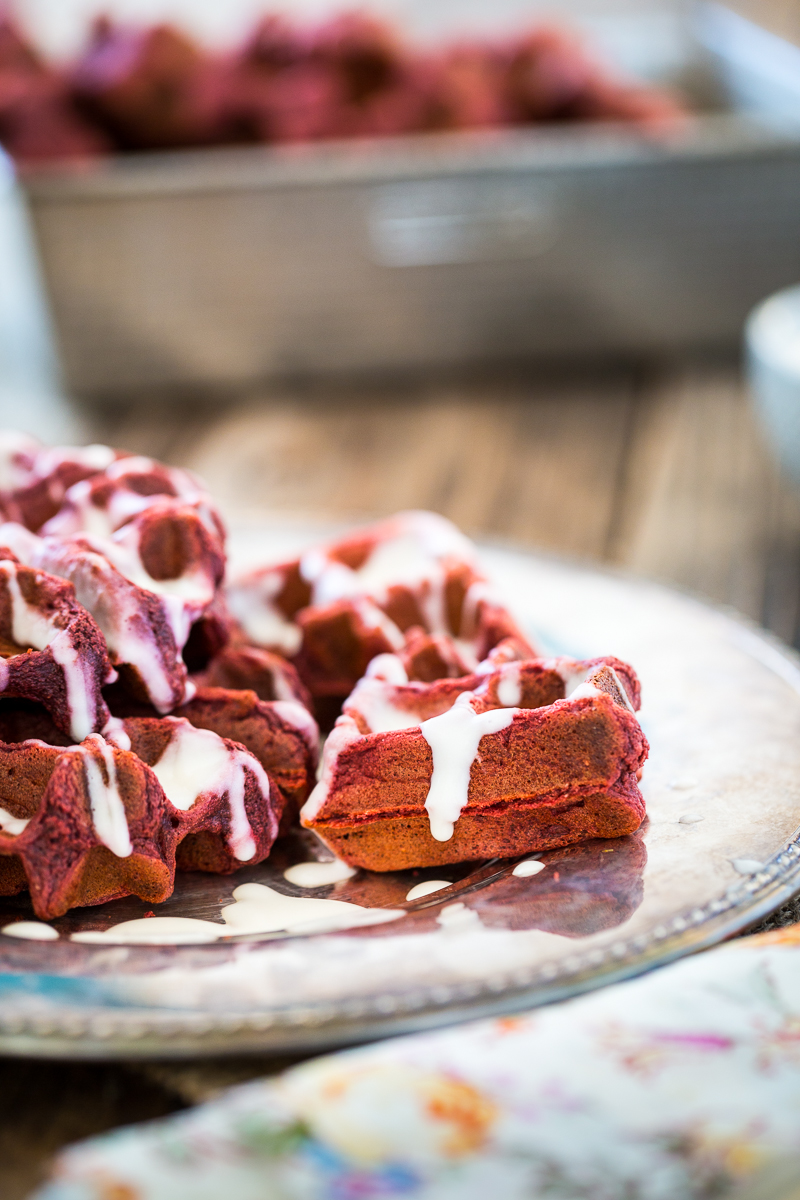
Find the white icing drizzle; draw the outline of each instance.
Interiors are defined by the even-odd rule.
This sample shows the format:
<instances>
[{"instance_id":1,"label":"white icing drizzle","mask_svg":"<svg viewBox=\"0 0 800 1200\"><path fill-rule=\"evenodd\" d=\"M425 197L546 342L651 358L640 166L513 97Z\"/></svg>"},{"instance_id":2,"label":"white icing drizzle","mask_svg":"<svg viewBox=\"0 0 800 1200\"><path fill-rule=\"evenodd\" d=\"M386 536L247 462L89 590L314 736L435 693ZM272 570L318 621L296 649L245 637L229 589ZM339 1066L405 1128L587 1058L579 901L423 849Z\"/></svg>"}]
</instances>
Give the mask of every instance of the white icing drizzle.
<instances>
[{"instance_id":1,"label":"white icing drizzle","mask_svg":"<svg viewBox=\"0 0 800 1200\"><path fill-rule=\"evenodd\" d=\"M369 662L365 674L365 678L376 679L398 686L408 683L408 675L400 657L394 654L385 653L378 655Z\"/></svg>"},{"instance_id":2,"label":"white icing drizzle","mask_svg":"<svg viewBox=\"0 0 800 1200\"><path fill-rule=\"evenodd\" d=\"M140 531L136 523L121 527L111 538L95 538L85 535L82 540L106 556L124 578L135 585L160 597L179 649L184 646L192 623L214 598L214 583L208 572L201 566L186 570L181 576L157 581L146 570L140 556Z\"/></svg>"},{"instance_id":3,"label":"white icing drizzle","mask_svg":"<svg viewBox=\"0 0 800 1200\"><path fill-rule=\"evenodd\" d=\"M471 544L449 521L433 513L411 511L398 514L377 528L374 548L360 568L355 570L329 556L336 548L314 547L303 555L299 564L300 575L311 587L311 603L320 607L345 599L351 600L364 623L370 628L381 630L392 648L399 651L405 646L402 633L379 607L392 585L402 585L415 590L430 632L448 632L444 599L444 558L453 557L472 563L475 555ZM285 567L256 573L231 586L228 592L229 609L252 640L263 646L275 646L290 657L299 650L303 634L295 622L287 619L273 602L285 583Z\"/></svg>"},{"instance_id":4,"label":"white icing drizzle","mask_svg":"<svg viewBox=\"0 0 800 1200\"><path fill-rule=\"evenodd\" d=\"M306 801L300 812L301 823L305 824L313 821L324 804L332 784L339 754L349 745L360 740L361 736L357 725L352 717L344 715L339 718L325 742L320 768L319 780Z\"/></svg>"},{"instance_id":5,"label":"white icing drizzle","mask_svg":"<svg viewBox=\"0 0 800 1200\"><path fill-rule=\"evenodd\" d=\"M358 573L344 564L328 558L325 549L314 547L307 551L300 560L299 571L301 578L312 586L311 604L315 605L326 605L341 599L356 595L363 590L358 584Z\"/></svg>"},{"instance_id":6,"label":"white icing drizzle","mask_svg":"<svg viewBox=\"0 0 800 1200\"><path fill-rule=\"evenodd\" d=\"M269 780L260 763L249 752L231 748L214 732L195 728L184 718L168 718L172 727L172 737L160 759L152 768L170 802L181 811L188 811L203 793L226 794L230 812L229 848L237 860L244 862L254 858L256 845L245 807L245 768L253 772L265 798L269 797L270 787Z\"/></svg>"},{"instance_id":7,"label":"white icing drizzle","mask_svg":"<svg viewBox=\"0 0 800 1200\"><path fill-rule=\"evenodd\" d=\"M393 921L405 915L404 911L381 908L367 908L342 901L304 897L287 896L261 884L250 883L238 886L233 893L235 904L222 909L222 917L230 927L230 933L303 932L322 932Z\"/></svg>"},{"instance_id":8,"label":"white icing drizzle","mask_svg":"<svg viewBox=\"0 0 800 1200\"><path fill-rule=\"evenodd\" d=\"M504 707L518 707L522 698L521 662L512 662L503 668L496 689L497 700Z\"/></svg>"},{"instance_id":9,"label":"white icing drizzle","mask_svg":"<svg viewBox=\"0 0 800 1200\"><path fill-rule=\"evenodd\" d=\"M360 590L369 594L382 594L393 584L401 583L412 587L428 579L433 565L430 550L412 533L403 533L392 539L379 542L360 570L355 572Z\"/></svg>"},{"instance_id":10,"label":"white icing drizzle","mask_svg":"<svg viewBox=\"0 0 800 1200\"><path fill-rule=\"evenodd\" d=\"M451 886L450 881L436 880L427 880L419 883L413 886L408 892L406 896L406 901L410 902L424 897Z\"/></svg>"},{"instance_id":11,"label":"white icing drizzle","mask_svg":"<svg viewBox=\"0 0 800 1200\"><path fill-rule=\"evenodd\" d=\"M545 864L539 860L533 859L529 859L516 864L511 873L514 876L524 878L531 877L539 873L545 869Z\"/></svg>"},{"instance_id":12,"label":"white icing drizzle","mask_svg":"<svg viewBox=\"0 0 800 1200\"><path fill-rule=\"evenodd\" d=\"M41 449L40 444L33 438L21 432L8 430L0 433L0 491L7 492L25 487L34 477L34 463Z\"/></svg>"},{"instance_id":13,"label":"white icing drizzle","mask_svg":"<svg viewBox=\"0 0 800 1200\"><path fill-rule=\"evenodd\" d=\"M2 927L2 934L22 939L39 941L58 940L59 936L58 931L50 925L35 921L21 921Z\"/></svg>"},{"instance_id":14,"label":"white icing drizzle","mask_svg":"<svg viewBox=\"0 0 800 1200\"><path fill-rule=\"evenodd\" d=\"M473 909L468 908L463 902L458 901L445 906L438 915L437 922L443 929L456 931L477 927L481 925L479 914Z\"/></svg>"},{"instance_id":15,"label":"white icing drizzle","mask_svg":"<svg viewBox=\"0 0 800 1200\"><path fill-rule=\"evenodd\" d=\"M299 731L310 748L316 752L319 745L319 729L315 720L304 706L297 701L291 700L277 700L271 702L272 709L285 723L295 728Z\"/></svg>"},{"instance_id":16,"label":"white icing drizzle","mask_svg":"<svg viewBox=\"0 0 800 1200\"><path fill-rule=\"evenodd\" d=\"M331 551L326 547L312 549L303 556L300 563L300 574L312 587L312 603L325 604L359 595L384 596L392 585L401 585L415 589L427 582L437 583L442 579L441 560L450 556L472 563L474 559L474 549L462 533L449 521L437 514L421 511L409 511L398 514L374 529L377 541L363 564L355 570L330 557ZM435 619L441 625L441 599L437 596L433 604L438 606Z\"/></svg>"},{"instance_id":17,"label":"white icing drizzle","mask_svg":"<svg viewBox=\"0 0 800 1200\"><path fill-rule=\"evenodd\" d=\"M453 638L452 641L458 655L464 665L471 673L477 671L479 664L473 645L471 642L462 638Z\"/></svg>"},{"instance_id":18,"label":"white icing drizzle","mask_svg":"<svg viewBox=\"0 0 800 1200\"><path fill-rule=\"evenodd\" d=\"M460 625L462 634L473 637L477 635L479 606L484 603L500 605L501 601L491 584L484 580L479 579L470 584L466 592L462 606L461 621Z\"/></svg>"},{"instance_id":19,"label":"white icing drizzle","mask_svg":"<svg viewBox=\"0 0 800 1200\"><path fill-rule=\"evenodd\" d=\"M116 480L128 475L147 475L153 472L164 473L174 481L174 477L182 474L178 469L164 467L148 456L130 454L113 462L105 469L105 474L109 479Z\"/></svg>"},{"instance_id":20,"label":"white icing drizzle","mask_svg":"<svg viewBox=\"0 0 800 1200\"><path fill-rule=\"evenodd\" d=\"M417 598L428 632L434 635L448 635L452 632L448 621L445 591L446 573L443 565L436 563L431 565L426 578L418 582L416 589Z\"/></svg>"},{"instance_id":21,"label":"white icing drizzle","mask_svg":"<svg viewBox=\"0 0 800 1200\"><path fill-rule=\"evenodd\" d=\"M385 683L383 680L366 677L359 682L346 703L346 712L351 713L358 713L366 723L371 733L379 733L419 726L422 720L413 710L393 703L394 685Z\"/></svg>"},{"instance_id":22,"label":"white icing drizzle","mask_svg":"<svg viewBox=\"0 0 800 1200\"><path fill-rule=\"evenodd\" d=\"M380 631L395 651L402 650L405 644L404 636L395 623L372 601L363 597L356 597L352 602L355 610L361 620L367 628Z\"/></svg>"},{"instance_id":23,"label":"white icing drizzle","mask_svg":"<svg viewBox=\"0 0 800 1200\"><path fill-rule=\"evenodd\" d=\"M283 877L290 883L299 887L311 889L343 881L356 874L355 869L338 859L326 862L312 861L295 864L283 872Z\"/></svg>"},{"instance_id":24,"label":"white icing drizzle","mask_svg":"<svg viewBox=\"0 0 800 1200\"><path fill-rule=\"evenodd\" d=\"M207 572L199 567L185 571L182 575L162 580L156 580L147 572L140 555L140 529L136 524L130 524L117 531L110 539L104 540L101 548L122 574L136 585L161 596L171 598L183 604L188 604L203 608L213 599L214 585Z\"/></svg>"},{"instance_id":25,"label":"white icing drizzle","mask_svg":"<svg viewBox=\"0 0 800 1200\"><path fill-rule=\"evenodd\" d=\"M68 457L74 457L80 462L98 471L110 468L115 460L115 451L106 445L94 443L84 447L73 448L68 451Z\"/></svg>"},{"instance_id":26,"label":"white icing drizzle","mask_svg":"<svg viewBox=\"0 0 800 1200\"><path fill-rule=\"evenodd\" d=\"M99 840L118 858L129 857L133 851L125 810L119 791L113 749L99 734L93 734L86 738L83 745L65 752L78 754L82 757L94 829ZM90 746L98 751L106 769L107 781L103 777L101 767L90 750Z\"/></svg>"},{"instance_id":27,"label":"white icing drizzle","mask_svg":"<svg viewBox=\"0 0 800 1200\"><path fill-rule=\"evenodd\" d=\"M151 459L143 456L128 456L110 462L103 472L105 480L112 483L123 481L117 486L112 488L99 505L92 498L94 479L81 480L66 491L60 511L41 529L45 535L57 534L62 536L82 532L107 538L133 518L159 501L176 499L181 503L192 506L213 534L219 533L210 517L209 499L198 481L189 473L176 468L167 468ZM144 476L164 480L163 490L149 491L143 495L126 483L127 477Z\"/></svg>"},{"instance_id":28,"label":"white icing drizzle","mask_svg":"<svg viewBox=\"0 0 800 1200\"><path fill-rule=\"evenodd\" d=\"M111 716L105 726L102 732L103 737L108 741L112 743L122 750L131 751L131 740L125 729L124 722L121 718Z\"/></svg>"},{"instance_id":29,"label":"white icing drizzle","mask_svg":"<svg viewBox=\"0 0 800 1200\"><path fill-rule=\"evenodd\" d=\"M374 598L379 604L383 602L392 586L403 586L415 592L428 631L433 634L450 633L446 609L444 560L451 557L472 563L475 555L471 544L451 523L437 514L418 511L399 513L376 529L376 541L364 563L356 570L330 557L331 551L325 547L309 550L300 561L300 574L312 587L312 604L326 605L341 599ZM400 650L404 642L394 640L394 635L384 629L392 646Z\"/></svg>"},{"instance_id":30,"label":"white icing drizzle","mask_svg":"<svg viewBox=\"0 0 800 1200\"><path fill-rule=\"evenodd\" d=\"M56 633L52 618L46 616L36 607L29 605L23 596L18 582L16 565L10 562L3 562L0 566L0 573L4 577L11 602L12 630L12 640L21 646L42 650L49 645Z\"/></svg>"},{"instance_id":31,"label":"white icing drizzle","mask_svg":"<svg viewBox=\"0 0 800 1200\"><path fill-rule=\"evenodd\" d=\"M110 652L117 662L131 665L136 669L155 708L162 714L168 712L186 697L181 695L176 700L174 683L153 629L143 617L137 599L125 585L120 586L119 572L102 555L86 550L82 562L62 566L61 571L74 584L78 601L91 612L105 638Z\"/></svg>"},{"instance_id":32,"label":"white icing drizzle","mask_svg":"<svg viewBox=\"0 0 800 1200\"><path fill-rule=\"evenodd\" d=\"M7 660L0 657L0 693L7 687L10 671Z\"/></svg>"},{"instance_id":33,"label":"white icing drizzle","mask_svg":"<svg viewBox=\"0 0 800 1200\"><path fill-rule=\"evenodd\" d=\"M297 653L302 641L302 632L299 626L287 618L274 602L284 583L283 573L277 570L268 572L230 587L227 592L227 601L232 614L253 642L263 646L276 648L289 657Z\"/></svg>"},{"instance_id":34,"label":"white icing drizzle","mask_svg":"<svg viewBox=\"0 0 800 1200\"><path fill-rule=\"evenodd\" d=\"M22 833L29 823L29 819L15 817L6 810L0 807L0 831L11 836L17 836Z\"/></svg>"},{"instance_id":35,"label":"white icing drizzle","mask_svg":"<svg viewBox=\"0 0 800 1200\"><path fill-rule=\"evenodd\" d=\"M423 722L420 727L423 736L430 746L433 758L433 770L430 787L425 804L429 817L431 835L435 840L444 842L452 839L455 824L467 802L471 768L483 736L501 731L512 723L516 709L495 709L479 714L472 708L473 693L466 692L461 694L447 712Z\"/></svg>"},{"instance_id":36,"label":"white icing drizzle","mask_svg":"<svg viewBox=\"0 0 800 1200\"><path fill-rule=\"evenodd\" d=\"M137 595L126 578L102 552L109 542L97 541L97 549L92 549L92 540L87 536L65 544L55 538L40 538L15 523L0 524L0 544L8 545L23 562L66 579L74 585L77 601L90 612L104 636L110 653L115 660L135 667L145 686L150 700L160 713L167 713L187 698L185 694L176 696L175 680L170 675L175 666L179 666L179 677L185 674L177 644L166 652L160 648L153 629L143 615ZM174 613L167 613L164 597L159 597L166 615L174 620Z\"/></svg>"},{"instance_id":37,"label":"white icing drizzle","mask_svg":"<svg viewBox=\"0 0 800 1200\"><path fill-rule=\"evenodd\" d=\"M116 455L114 449L102 444L92 444L82 447L70 446L44 449L37 455L35 475L40 479L52 474L62 463L75 463L96 472L106 470L115 460Z\"/></svg>"},{"instance_id":38,"label":"white icing drizzle","mask_svg":"<svg viewBox=\"0 0 800 1200\"><path fill-rule=\"evenodd\" d=\"M279 666L273 666L271 670L272 683L275 696L277 702L295 703L299 704L295 693L284 671Z\"/></svg>"},{"instance_id":39,"label":"white icing drizzle","mask_svg":"<svg viewBox=\"0 0 800 1200\"><path fill-rule=\"evenodd\" d=\"M122 524L153 504L153 496L143 496L127 490L118 490L113 493L106 506L93 503L92 496L93 479L86 479L75 484L66 492L62 509L41 528L42 535L66 536L81 532L101 537L109 537Z\"/></svg>"},{"instance_id":40,"label":"white icing drizzle","mask_svg":"<svg viewBox=\"0 0 800 1200\"><path fill-rule=\"evenodd\" d=\"M564 683L566 698L571 698L573 692L584 683L595 668L587 668L577 661L563 657L543 661L542 666L546 669L551 669L561 676Z\"/></svg>"},{"instance_id":41,"label":"white icing drizzle","mask_svg":"<svg viewBox=\"0 0 800 1200\"><path fill-rule=\"evenodd\" d=\"M420 604L431 632L442 632L444 625L443 602L443 569L422 538L401 527L395 535L378 541L362 566L355 570L338 561L329 558L325 550L315 549L306 553L301 560L300 574L312 587L312 604L326 605L341 599L371 596L383 599L392 586L401 585L418 591Z\"/></svg>"},{"instance_id":42,"label":"white icing drizzle","mask_svg":"<svg viewBox=\"0 0 800 1200\"><path fill-rule=\"evenodd\" d=\"M19 584L16 565L10 562L5 562L0 565L0 572L5 579L11 603L12 625L12 639L21 646L30 646L38 651L50 647L54 661L61 667L64 678L70 715L70 732L76 742L81 742L94 730L96 721L96 698L83 663L67 629L57 627L52 617L48 617L25 600Z\"/></svg>"},{"instance_id":43,"label":"white icing drizzle","mask_svg":"<svg viewBox=\"0 0 800 1200\"><path fill-rule=\"evenodd\" d=\"M72 935L72 940L92 944L173 944L203 942L236 935L286 932L308 934L335 931L390 922L405 916L405 911L400 909L368 908L342 901L285 895L263 884L242 884L233 891L234 903L223 908L221 913L225 924L186 918L149 918L125 922L104 931L88 931Z\"/></svg>"},{"instance_id":44,"label":"white icing drizzle","mask_svg":"<svg viewBox=\"0 0 800 1200\"><path fill-rule=\"evenodd\" d=\"M225 925L199 919L175 917L153 917L122 922L104 931L85 931L73 934L71 940L80 943L93 944L172 945L209 943L230 932Z\"/></svg>"},{"instance_id":45,"label":"white icing drizzle","mask_svg":"<svg viewBox=\"0 0 800 1200\"><path fill-rule=\"evenodd\" d=\"M54 637L50 644L50 649L56 663L62 668L67 692L67 699L70 715L70 732L76 742L82 741L94 730L97 719L97 702L96 695L80 655L67 630L61 630Z\"/></svg>"},{"instance_id":46,"label":"white icing drizzle","mask_svg":"<svg viewBox=\"0 0 800 1200\"><path fill-rule=\"evenodd\" d=\"M0 524L0 545L8 547L21 561L27 565L37 566L36 555L41 543L41 539L17 522L5 522Z\"/></svg>"}]
</instances>

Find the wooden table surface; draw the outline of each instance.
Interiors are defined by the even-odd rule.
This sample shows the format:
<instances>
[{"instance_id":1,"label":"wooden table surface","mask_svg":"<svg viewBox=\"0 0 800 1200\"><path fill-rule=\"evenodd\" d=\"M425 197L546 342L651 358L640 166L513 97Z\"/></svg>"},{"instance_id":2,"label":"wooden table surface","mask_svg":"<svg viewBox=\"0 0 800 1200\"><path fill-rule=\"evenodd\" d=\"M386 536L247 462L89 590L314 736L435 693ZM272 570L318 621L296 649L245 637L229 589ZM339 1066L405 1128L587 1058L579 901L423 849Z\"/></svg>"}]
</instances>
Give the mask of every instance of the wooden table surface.
<instances>
[{"instance_id":1,"label":"wooden table surface","mask_svg":"<svg viewBox=\"0 0 800 1200\"><path fill-rule=\"evenodd\" d=\"M360 519L410 507L434 508L473 534L588 560L657 578L739 610L794 645L800 636L800 493L783 478L763 440L736 363L692 363L532 373L525 377L450 383L253 395L217 408L161 404L85 413L87 435L189 467L203 474L231 520L277 511ZM56 1147L102 1129L164 1113L204 1098L222 1085L278 1068L274 1060L132 1066L0 1062L0 1197L21 1200L43 1173ZM789 907L777 917L784 924L799 915Z\"/></svg>"},{"instance_id":2,"label":"wooden table surface","mask_svg":"<svg viewBox=\"0 0 800 1200\"><path fill-rule=\"evenodd\" d=\"M736 363L696 363L529 374L525 378L446 384L250 396L221 409L161 405L95 414L89 434L191 468L203 475L230 518L265 510L362 519L410 507L432 508L448 516L473 536L500 539L618 567L663 580L739 610L793 644L797 638L800 589L800 495L781 475L763 439Z\"/></svg>"}]
</instances>

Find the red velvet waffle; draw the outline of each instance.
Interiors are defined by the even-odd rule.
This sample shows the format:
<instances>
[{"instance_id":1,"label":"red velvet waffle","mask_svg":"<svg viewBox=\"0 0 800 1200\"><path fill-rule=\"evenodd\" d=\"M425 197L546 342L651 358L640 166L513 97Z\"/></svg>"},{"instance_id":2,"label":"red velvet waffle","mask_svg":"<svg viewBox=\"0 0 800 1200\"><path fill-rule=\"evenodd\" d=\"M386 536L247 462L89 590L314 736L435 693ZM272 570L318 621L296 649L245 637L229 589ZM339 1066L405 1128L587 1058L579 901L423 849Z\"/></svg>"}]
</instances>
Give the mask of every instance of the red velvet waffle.
<instances>
[{"instance_id":1,"label":"red velvet waffle","mask_svg":"<svg viewBox=\"0 0 800 1200\"><path fill-rule=\"evenodd\" d=\"M198 729L209 730L246 748L258 761L284 797L281 833L286 833L295 821L300 807L312 789L318 760L319 729L307 709L295 701L261 701L252 690L200 687L190 701L175 709L175 716L186 719ZM115 717L110 728L119 728L119 718L147 716L149 707L116 695L112 701Z\"/></svg>"},{"instance_id":2,"label":"red velvet waffle","mask_svg":"<svg viewBox=\"0 0 800 1200\"><path fill-rule=\"evenodd\" d=\"M617 837L637 830L645 814L636 778L647 753L647 743L633 711L639 695L633 670L613 658L581 663L564 658L510 663L487 675L425 684L405 684L373 678L363 681L351 696L326 745L320 782L301 812L302 824L315 830L336 854L352 865L380 871L429 866L486 857L519 855L598 837Z\"/></svg>"},{"instance_id":3,"label":"red velvet waffle","mask_svg":"<svg viewBox=\"0 0 800 1200\"><path fill-rule=\"evenodd\" d=\"M60 578L23 566L3 545L0 538L0 695L39 701L50 714L57 728L76 742L103 728L109 714L100 689L115 678L102 633L89 613L76 601L74 587Z\"/></svg>"},{"instance_id":4,"label":"red velvet waffle","mask_svg":"<svg viewBox=\"0 0 800 1200\"><path fill-rule=\"evenodd\" d=\"M295 666L279 655L259 647L235 643L223 647L210 658L205 668L192 677L196 685L251 690L263 701L297 702L310 710L312 702L310 693L301 680Z\"/></svg>"},{"instance_id":5,"label":"red velvet waffle","mask_svg":"<svg viewBox=\"0 0 800 1200\"><path fill-rule=\"evenodd\" d=\"M39 743L0 744L0 894L9 895L29 888L36 915L45 919L61 915L73 906L98 903L131 894L156 903L171 895L174 877L176 833L164 794L155 777L134 754L116 749L95 734L78 746L60 749Z\"/></svg>"},{"instance_id":6,"label":"red velvet waffle","mask_svg":"<svg viewBox=\"0 0 800 1200\"><path fill-rule=\"evenodd\" d=\"M302 558L253 572L228 588L229 607L249 640L289 656L315 700L338 703L348 695L376 655L414 649L425 635L447 640L454 669L474 668L503 639L515 637L530 655L532 649L505 608L497 601L477 567L472 546L454 526L434 513L408 512L366 528L342 540L310 550Z\"/></svg>"},{"instance_id":7,"label":"red velvet waffle","mask_svg":"<svg viewBox=\"0 0 800 1200\"><path fill-rule=\"evenodd\" d=\"M78 599L96 620L105 635L112 658L129 688L166 714L191 692L182 651L196 622L213 608L224 571L224 528L213 503L197 479L188 472L164 466L149 458L121 454L105 446L46 450L24 436L7 435L0 440L0 476L7 482L0 499L9 521L0 530L0 539L27 565L67 579L75 586ZM45 537L30 536L38 529Z\"/></svg>"},{"instance_id":8,"label":"red velvet waffle","mask_svg":"<svg viewBox=\"0 0 800 1200\"><path fill-rule=\"evenodd\" d=\"M46 450L22 435L0 437L1 501L8 520L0 529L0 747L8 759L6 818L0 817L0 892L29 887L38 915L53 916L73 905L95 903L132 893L150 901L163 900L172 890L175 861L183 868L228 871L267 856L282 819L287 830L311 789L318 752L318 729L301 700L306 694L292 665L248 644L226 645L233 628L219 590L224 570L224 528L207 493L190 473L105 448ZM251 689L202 686L202 677L254 683L277 698L264 702ZM23 807L14 799L12 779L32 770L38 784L22 787ZM190 682L184 648L199 682ZM102 832L112 812L114 830ZM110 718L103 687L116 715Z\"/></svg>"},{"instance_id":9,"label":"red velvet waffle","mask_svg":"<svg viewBox=\"0 0 800 1200\"><path fill-rule=\"evenodd\" d=\"M76 62L62 70L45 63L6 19L0 23L0 136L9 151L22 161L136 150L232 143L274 143L602 119L627 121L643 127L673 128L683 112L677 99L656 88L616 78L594 60L574 33L546 26L509 37L461 39L438 49L414 48L398 31L371 15L347 12L299 27L285 18L265 18L239 48L221 53L202 48L181 30L164 23L140 29L101 17L94 24L89 43Z\"/></svg>"},{"instance_id":10,"label":"red velvet waffle","mask_svg":"<svg viewBox=\"0 0 800 1200\"><path fill-rule=\"evenodd\" d=\"M10 546L25 564L69 580L74 585L77 597L96 620L104 634L113 663L117 666L133 693L149 700L160 713L168 713L192 691L182 653L194 621L200 618L213 601L224 567L223 551L194 510L169 504L165 507L155 505L138 515L107 539L81 533L70 537L39 537L12 523L0 526L0 541Z\"/></svg>"},{"instance_id":11,"label":"red velvet waffle","mask_svg":"<svg viewBox=\"0 0 800 1200\"><path fill-rule=\"evenodd\" d=\"M47 920L77 905L99 904L131 893L150 902L161 902L172 893L176 861L181 868L225 873L266 858L277 835L284 798L253 755L236 743L196 728L183 718L133 718L115 726L113 743L94 733L79 746L55 747L40 742L0 743L0 894L9 895L29 888L36 915Z\"/></svg>"},{"instance_id":12,"label":"red velvet waffle","mask_svg":"<svg viewBox=\"0 0 800 1200\"><path fill-rule=\"evenodd\" d=\"M211 498L199 480L188 471L164 465L148 457L129 454L98 444L82 447L46 448L27 435L7 431L0 434L0 504L7 520L22 524L31 531L62 535L84 533L107 537L149 507L169 500L196 509L209 531L221 544L224 540L224 527Z\"/></svg>"},{"instance_id":13,"label":"red velvet waffle","mask_svg":"<svg viewBox=\"0 0 800 1200\"><path fill-rule=\"evenodd\" d=\"M78 482L103 471L119 457L117 452L103 445L51 448L42 446L32 438L12 432L0 434L0 504L7 520L18 522L35 531L58 512L70 487Z\"/></svg>"},{"instance_id":14,"label":"red velvet waffle","mask_svg":"<svg viewBox=\"0 0 800 1200\"><path fill-rule=\"evenodd\" d=\"M206 489L189 473L102 447L47 451L21 435L0 438L0 502L6 517L0 537L0 895L28 888L41 918L131 893L154 903L171 894L175 867L226 873L266 858L278 833L288 833L303 802L302 820L349 863L381 871L520 854L633 832L645 814L636 779L648 748L638 723L639 685L632 668L616 659L540 659L479 571L471 545L448 521L429 513L404 513L240 581L223 594L224 528ZM321 781L312 793L320 731L306 704L333 716L345 706L325 748Z\"/></svg>"},{"instance_id":15,"label":"red velvet waffle","mask_svg":"<svg viewBox=\"0 0 800 1200\"><path fill-rule=\"evenodd\" d=\"M117 745L127 739L133 752L152 769L164 791L177 837L177 865L183 869L229 873L246 863L255 864L266 858L277 835L285 798L254 755L238 743L196 726L182 717L132 718L123 721L124 731L117 730L114 735Z\"/></svg>"}]
</instances>

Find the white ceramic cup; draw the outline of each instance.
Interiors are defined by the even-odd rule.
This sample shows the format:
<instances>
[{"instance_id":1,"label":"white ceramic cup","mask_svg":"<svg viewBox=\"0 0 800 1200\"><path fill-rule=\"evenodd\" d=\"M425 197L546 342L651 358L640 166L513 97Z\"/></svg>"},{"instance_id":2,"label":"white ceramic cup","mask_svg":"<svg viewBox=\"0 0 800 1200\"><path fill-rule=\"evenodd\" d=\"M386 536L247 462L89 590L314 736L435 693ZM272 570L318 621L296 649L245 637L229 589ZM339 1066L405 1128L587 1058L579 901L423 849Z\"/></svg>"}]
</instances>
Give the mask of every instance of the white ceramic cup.
<instances>
[{"instance_id":1,"label":"white ceramic cup","mask_svg":"<svg viewBox=\"0 0 800 1200\"><path fill-rule=\"evenodd\" d=\"M762 303L750 314L745 327L747 363L754 403L768 437L783 467L791 477L800 483L800 285L777 292Z\"/></svg>"}]
</instances>

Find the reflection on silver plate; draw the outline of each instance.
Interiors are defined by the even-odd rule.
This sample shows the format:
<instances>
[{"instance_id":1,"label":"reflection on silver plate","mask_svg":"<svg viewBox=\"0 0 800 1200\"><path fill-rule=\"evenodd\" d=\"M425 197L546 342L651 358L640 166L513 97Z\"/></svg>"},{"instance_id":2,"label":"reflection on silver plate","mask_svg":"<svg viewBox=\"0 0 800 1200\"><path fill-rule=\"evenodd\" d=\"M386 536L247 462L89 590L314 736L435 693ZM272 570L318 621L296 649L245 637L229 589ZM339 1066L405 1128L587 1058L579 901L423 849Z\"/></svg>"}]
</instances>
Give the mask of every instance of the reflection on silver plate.
<instances>
[{"instance_id":1,"label":"reflection on silver plate","mask_svg":"<svg viewBox=\"0 0 800 1200\"><path fill-rule=\"evenodd\" d=\"M583 657L611 652L634 663L644 685L642 723L652 745L643 783L650 818L636 837L569 848L542 855L543 869L530 876L513 875L514 862L496 861L391 876L365 873L313 891L301 891L282 877L286 866L314 855L310 842L299 834L263 864L230 877L183 875L158 914L215 919L242 882L266 882L280 891L407 910L398 921L341 932L290 936L270 934L193 946L81 945L68 939L72 932L102 929L145 914L149 906L133 899L72 912L54 924L61 937L40 943L0 935L0 1052L57 1056L171 1056L317 1048L536 1005L639 972L742 930L800 889L800 672L790 654L737 620L663 588L510 551L486 548L483 562L525 626L551 650ZM302 533L262 534L237 540L243 555L283 553L303 541ZM32 916L26 897L0 901L0 925ZM449 880L448 888L408 901L413 885L433 878Z\"/></svg>"}]
</instances>

